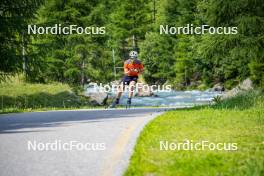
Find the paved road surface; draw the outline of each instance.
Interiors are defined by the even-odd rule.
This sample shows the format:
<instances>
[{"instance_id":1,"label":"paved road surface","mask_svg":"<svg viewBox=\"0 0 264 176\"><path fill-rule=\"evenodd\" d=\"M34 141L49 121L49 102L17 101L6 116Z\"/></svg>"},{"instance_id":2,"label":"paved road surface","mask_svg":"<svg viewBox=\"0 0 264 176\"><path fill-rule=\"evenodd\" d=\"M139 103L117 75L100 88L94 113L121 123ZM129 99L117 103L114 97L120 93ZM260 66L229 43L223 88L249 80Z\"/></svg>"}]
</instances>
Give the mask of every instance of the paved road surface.
<instances>
[{"instance_id":1,"label":"paved road surface","mask_svg":"<svg viewBox=\"0 0 264 176\"><path fill-rule=\"evenodd\" d=\"M67 111L56 111L8 114L0 115L0 176L54 176L81 176L122 175L127 165L137 137L140 131L147 122L166 109L153 109L110 110L89 110ZM75 145L71 151L68 150L70 142L74 145L78 144L79 148L86 144L87 150L78 149ZM37 151L32 151L35 144L38 146ZM57 148L64 144L65 148L64 150ZM46 145L49 151L44 150L43 146Z\"/></svg>"}]
</instances>

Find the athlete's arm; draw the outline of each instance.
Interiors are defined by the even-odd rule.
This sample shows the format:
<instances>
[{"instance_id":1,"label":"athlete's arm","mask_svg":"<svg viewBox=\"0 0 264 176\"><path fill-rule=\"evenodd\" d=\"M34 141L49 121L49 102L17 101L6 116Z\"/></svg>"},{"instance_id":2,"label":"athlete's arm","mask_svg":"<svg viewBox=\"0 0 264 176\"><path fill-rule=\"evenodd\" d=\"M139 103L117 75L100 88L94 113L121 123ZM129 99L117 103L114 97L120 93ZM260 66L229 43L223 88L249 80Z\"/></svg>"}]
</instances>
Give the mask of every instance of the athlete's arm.
<instances>
[{"instance_id":1,"label":"athlete's arm","mask_svg":"<svg viewBox=\"0 0 264 176\"><path fill-rule=\"evenodd\" d=\"M124 72L125 74L129 74L130 72L130 68L129 70L128 65L125 61L124 66Z\"/></svg>"},{"instance_id":2,"label":"athlete's arm","mask_svg":"<svg viewBox=\"0 0 264 176\"><path fill-rule=\"evenodd\" d=\"M143 73L144 69L144 68L143 64L140 64L140 67L138 73L141 73L139 74Z\"/></svg>"}]
</instances>

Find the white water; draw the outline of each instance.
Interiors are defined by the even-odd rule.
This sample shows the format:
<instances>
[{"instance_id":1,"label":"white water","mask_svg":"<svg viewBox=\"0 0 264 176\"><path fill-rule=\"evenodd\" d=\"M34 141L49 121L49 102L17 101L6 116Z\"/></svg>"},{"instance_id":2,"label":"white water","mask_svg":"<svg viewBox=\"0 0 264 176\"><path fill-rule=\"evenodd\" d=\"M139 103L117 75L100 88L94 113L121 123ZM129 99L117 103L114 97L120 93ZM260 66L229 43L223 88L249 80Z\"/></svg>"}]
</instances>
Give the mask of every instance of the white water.
<instances>
[{"instance_id":1,"label":"white water","mask_svg":"<svg viewBox=\"0 0 264 176\"><path fill-rule=\"evenodd\" d=\"M206 104L210 103L215 96L220 95L220 92L216 92L202 91L192 90L194 91L178 91L164 92L154 93L159 96L157 97L134 97L132 100L132 106L163 106L180 107L184 107L197 105ZM127 94L125 94L121 99L120 103L125 106L127 99Z\"/></svg>"},{"instance_id":2,"label":"white water","mask_svg":"<svg viewBox=\"0 0 264 176\"><path fill-rule=\"evenodd\" d=\"M221 92L200 91L196 90L191 90L193 91L180 91L160 92L154 94L158 96L156 97L133 97L132 102L132 106L161 106L180 107L185 107L197 105L207 104L211 102L214 97L221 94ZM121 105L125 105L128 97L127 93L125 93L121 98L120 103ZM94 89L94 87L91 87L86 89L87 92L97 92L100 90L98 89ZM115 93L109 93L110 97L116 97Z\"/></svg>"},{"instance_id":3,"label":"white water","mask_svg":"<svg viewBox=\"0 0 264 176\"><path fill-rule=\"evenodd\" d=\"M161 92L157 92L154 94L158 96L156 97L133 97L132 102L132 106L160 106L181 107L185 107L197 105L207 104L211 102L214 97L221 94L221 92L216 92L192 90L193 91L179 91ZM129 94L125 93L124 94L121 98L120 103L122 105L126 105L128 95ZM97 92L100 90L98 89L94 89L94 87L89 87L85 90L88 92ZM109 93L110 97L115 97L115 93Z\"/></svg>"}]
</instances>

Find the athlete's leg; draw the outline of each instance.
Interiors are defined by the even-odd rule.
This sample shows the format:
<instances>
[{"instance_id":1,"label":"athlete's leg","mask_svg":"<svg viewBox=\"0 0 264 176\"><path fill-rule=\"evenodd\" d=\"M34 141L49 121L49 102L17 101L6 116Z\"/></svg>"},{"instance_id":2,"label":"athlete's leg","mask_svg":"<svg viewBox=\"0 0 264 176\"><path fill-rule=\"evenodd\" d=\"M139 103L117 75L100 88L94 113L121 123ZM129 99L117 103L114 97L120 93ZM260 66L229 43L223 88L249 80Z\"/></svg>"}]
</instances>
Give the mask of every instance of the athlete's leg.
<instances>
[{"instance_id":1,"label":"athlete's leg","mask_svg":"<svg viewBox=\"0 0 264 176\"><path fill-rule=\"evenodd\" d=\"M116 100L117 104L118 104L124 90L124 86L125 87L123 83L123 82L118 86L118 90Z\"/></svg>"},{"instance_id":2,"label":"athlete's leg","mask_svg":"<svg viewBox=\"0 0 264 176\"><path fill-rule=\"evenodd\" d=\"M136 82L135 81L131 81L129 85L129 91L127 105L131 106L129 105L131 105L131 100L133 96L133 93L135 88Z\"/></svg>"},{"instance_id":3,"label":"athlete's leg","mask_svg":"<svg viewBox=\"0 0 264 176\"><path fill-rule=\"evenodd\" d=\"M123 80L119 86L118 85L117 91L117 95L115 99L111 105L110 104L109 108L115 108L117 104L118 106L119 102L119 101L121 97L124 90L124 86L125 82Z\"/></svg>"},{"instance_id":4,"label":"athlete's leg","mask_svg":"<svg viewBox=\"0 0 264 176\"><path fill-rule=\"evenodd\" d=\"M130 98L130 100L133 96L134 88L135 90L136 81L131 81L129 85L129 94L128 98Z\"/></svg>"}]
</instances>

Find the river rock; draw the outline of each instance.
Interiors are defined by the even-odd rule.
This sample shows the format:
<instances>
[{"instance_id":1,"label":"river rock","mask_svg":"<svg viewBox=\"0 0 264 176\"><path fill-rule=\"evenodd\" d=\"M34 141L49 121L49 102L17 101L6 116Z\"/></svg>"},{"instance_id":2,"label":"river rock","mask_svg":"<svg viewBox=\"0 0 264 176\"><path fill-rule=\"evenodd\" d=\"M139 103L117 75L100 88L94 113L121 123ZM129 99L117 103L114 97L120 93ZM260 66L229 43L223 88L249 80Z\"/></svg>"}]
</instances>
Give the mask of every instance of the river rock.
<instances>
[{"instance_id":1,"label":"river rock","mask_svg":"<svg viewBox=\"0 0 264 176\"><path fill-rule=\"evenodd\" d=\"M91 104L96 105L104 105L107 100L108 96L107 93L103 92L89 92L85 94L88 98L89 96L89 99L91 103Z\"/></svg>"},{"instance_id":2,"label":"river rock","mask_svg":"<svg viewBox=\"0 0 264 176\"><path fill-rule=\"evenodd\" d=\"M223 94L222 93L221 99L225 99L233 97L237 95L241 90L237 87L234 88L228 91Z\"/></svg>"},{"instance_id":3,"label":"river rock","mask_svg":"<svg viewBox=\"0 0 264 176\"><path fill-rule=\"evenodd\" d=\"M245 80L240 84L239 85L239 89L244 90L249 90L253 89L253 85L252 81L248 78Z\"/></svg>"},{"instance_id":4,"label":"river rock","mask_svg":"<svg viewBox=\"0 0 264 176\"><path fill-rule=\"evenodd\" d=\"M218 83L216 84L215 84L211 90L214 91L225 91L225 89L223 85L224 84Z\"/></svg>"},{"instance_id":5,"label":"river rock","mask_svg":"<svg viewBox=\"0 0 264 176\"><path fill-rule=\"evenodd\" d=\"M141 84L143 83L139 84L138 91L135 95L135 96L140 97L146 97L155 96L153 92L151 90L150 86L146 84Z\"/></svg>"},{"instance_id":6,"label":"river rock","mask_svg":"<svg viewBox=\"0 0 264 176\"><path fill-rule=\"evenodd\" d=\"M146 92L141 91L141 92L136 93L136 95L134 96L141 97L147 97L154 96L154 93L150 91Z\"/></svg>"},{"instance_id":7,"label":"river rock","mask_svg":"<svg viewBox=\"0 0 264 176\"><path fill-rule=\"evenodd\" d=\"M106 92L100 91L100 90L97 84L95 83L91 83L87 86L86 91L84 95L87 97L89 97L90 103L94 105L104 105L108 98L108 94Z\"/></svg>"},{"instance_id":8,"label":"river rock","mask_svg":"<svg viewBox=\"0 0 264 176\"><path fill-rule=\"evenodd\" d=\"M221 99L225 99L233 97L244 91L247 91L253 89L253 85L252 81L248 78L234 88L229 91L225 92L221 97L223 98Z\"/></svg>"}]
</instances>

